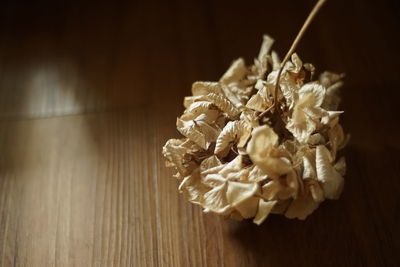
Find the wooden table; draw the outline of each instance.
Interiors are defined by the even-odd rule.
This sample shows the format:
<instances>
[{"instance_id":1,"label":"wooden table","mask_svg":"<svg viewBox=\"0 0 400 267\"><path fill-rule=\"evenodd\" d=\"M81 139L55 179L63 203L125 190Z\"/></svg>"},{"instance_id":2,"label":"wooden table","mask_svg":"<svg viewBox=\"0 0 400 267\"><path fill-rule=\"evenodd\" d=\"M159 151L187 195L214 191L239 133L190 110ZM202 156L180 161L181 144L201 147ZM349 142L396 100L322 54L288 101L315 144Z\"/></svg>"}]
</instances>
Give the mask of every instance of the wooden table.
<instances>
[{"instance_id":1,"label":"wooden table","mask_svg":"<svg viewBox=\"0 0 400 267\"><path fill-rule=\"evenodd\" d=\"M0 266L304 266L400 266L400 236L400 173L399 110L400 104L399 7L396 1L329 1L307 33L298 50L302 60L315 63L319 70L327 69L347 74L342 106L345 111L342 121L346 131L353 136L345 152L348 162L345 191L339 201L326 201L307 221L289 220L279 216L272 216L259 227L249 222L229 221L212 214L203 214L200 208L189 203L179 193L171 170L164 167L161 149L167 139L179 136L175 128L175 120L182 110L182 98L190 93L191 83L197 80L217 80L233 59L242 56L249 62L257 55L263 32L276 38L275 48L283 57L312 6L314 1L162 1L139 1L128 3L65 1L18 1L0 2Z\"/></svg>"}]
</instances>

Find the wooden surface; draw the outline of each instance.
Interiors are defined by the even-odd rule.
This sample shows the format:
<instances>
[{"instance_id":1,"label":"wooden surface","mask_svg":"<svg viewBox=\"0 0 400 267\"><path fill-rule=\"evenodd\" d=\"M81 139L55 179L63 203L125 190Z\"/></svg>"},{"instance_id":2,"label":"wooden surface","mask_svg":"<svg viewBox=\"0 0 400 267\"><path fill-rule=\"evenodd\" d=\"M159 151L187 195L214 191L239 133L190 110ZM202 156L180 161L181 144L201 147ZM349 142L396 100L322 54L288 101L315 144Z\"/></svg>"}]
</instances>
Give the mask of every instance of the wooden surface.
<instances>
[{"instance_id":1,"label":"wooden surface","mask_svg":"<svg viewBox=\"0 0 400 267\"><path fill-rule=\"evenodd\" d=\"M191 82L198 80L217 80L234 58L242 56L249 62L257 55L263 33L268 33L276 39L275 49L283 56L310 9L314 1L167 1L103 2L21 1L0 2L0 266L298 266L400 266L400 233L400 178L399 105L400 89L399 66L399 7L396 1L329 1L306 35L298 50L302 60L315 63L319 70L327 69L348 74L343 92L343 126L353 136L345 152L348 162L345 190L340 200L325 202L307 221L289 220L279 216L272 216L260 227L248 222L228 221L211 214L203 214L199 208L190 204L179 194L171 170L165 168L161 152L162 145L167 139L179 136L174 126L176 117L182 110L182 97L190 93Z\"/></svg>"}]
</instances>

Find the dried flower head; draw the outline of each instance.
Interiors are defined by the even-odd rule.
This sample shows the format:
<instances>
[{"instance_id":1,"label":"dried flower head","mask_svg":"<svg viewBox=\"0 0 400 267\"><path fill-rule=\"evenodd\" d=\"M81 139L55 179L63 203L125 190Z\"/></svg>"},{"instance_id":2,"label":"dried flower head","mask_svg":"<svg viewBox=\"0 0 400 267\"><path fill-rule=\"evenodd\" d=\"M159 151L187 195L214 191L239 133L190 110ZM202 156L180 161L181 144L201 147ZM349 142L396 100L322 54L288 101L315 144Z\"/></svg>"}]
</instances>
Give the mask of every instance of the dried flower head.
<instances>
[{"instance_id":1,"label":"dried flower head","mask_svg":"<svg viewBox=\"0 0 400 267\"><path fill-rule=\"evenodd\" d=\"M282 214L288 218L306 219L325 199L337 199L340 195L343 187L346 164L343 157L336 161L337 151L343 148L348 140L339 123L339 117L342 112L337 110L340 99L338 93L344 75L324 71L315 81L315 67L308 63L304 64L294 50L305 30L325 0L319 0L300 31L284 60L281 62L276 52L271 49L275 40L265 34L259 55L251 66L247 66L242 58L236 59L218 82L195 82L192 87L192 95L184 99L185 112L177 120L177 129L185 138L168 140L162 151L167 160L167 166L175 166L180 184L179 189L190 201L203 207L205 212L213 212L239 220L253 218L253 223L260 224L272 213Z\"/></svg>"},{"instance_id":2,"label":"dried flower head","mask_svg":"<svg viewBox=\"0 0 400 267\"><path fill-rule=\"evenodd\" d=\"M323 200L339 198L343 185L343 176L345 172L345 162L343 158L336 162L337 151L345 146L347 139L339 123L339 117L342 112L336 110L339 100L337 93L343 76L327 72L322 73L318 80L311 80L316 69L310 64L303 64L297 54L293 54L284 66L279 78L280 89L276 97L274 90L281 62L275 52L271 50L273 39L265 35L260 53L253 65L247 67L242 59L236 60L218 82L194 82L192 89L193 96L184 98L186 109L181 117L177 119L177 129L186 138L169 140L163 148L163 153L167 160L167 166L174 166L177 171L176 177L180 180L179 190L192 202L202 206L206 212L213 212L237 219L250 218L257 224L262 223L270 213L282 214L289 218L304 219L316 209ZM275 96L279 102L274 103Z\"/></svg>"}]
</instances>

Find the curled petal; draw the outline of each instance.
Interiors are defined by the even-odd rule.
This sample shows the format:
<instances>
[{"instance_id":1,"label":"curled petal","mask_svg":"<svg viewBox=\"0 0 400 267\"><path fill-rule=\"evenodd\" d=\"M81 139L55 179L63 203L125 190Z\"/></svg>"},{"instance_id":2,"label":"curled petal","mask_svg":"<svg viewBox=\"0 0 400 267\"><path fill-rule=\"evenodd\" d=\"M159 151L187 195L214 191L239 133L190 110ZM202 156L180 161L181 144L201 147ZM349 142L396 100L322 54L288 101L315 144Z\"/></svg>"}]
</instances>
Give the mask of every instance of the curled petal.
<instances>
[{"instance_id":1,"label":"curled petal","mask_svg":"<svg viewBox=\"0 0 400 267\"><path fill-rule=\"evenodd\" d=\"M167 160L166 165L169 166L174 166L178 172L180 177L186 176L197 167L196 163L192 161L192 156L188 156L196 153L202 149L196 144L190 141L186 138L182 139L171 139L167 141L163 148L162 152L164 156Z\"/></svg>"},{"instance_id":2,"label":"curled petal","mask_svg":"<svg viewBox=\"0 0 400 267\"><path fill-rule=\"evenodd\" d=\"M197 96L206 95L210 93L221 94L222 92L221 86L220 86L218 82L207 82L199 81L192 84L192 92L193 96Z\"/></svg>"},{"instance_id":3,"label":"curled petal","mask_svg":"<svg viewBox=\"0 0 400 267\"><path fill-rule=\"evenodd\" d=\"M225 96L212 93L202 97L205 99L211 102L223 112L227 114L229 118L235 119L234 118L238 117L238 116L240 112Z\"/></svg>"},{"instance_id":4,"label":"curled petal","mask_svg":"<svg viewBox=\"0 0 400 267\"><path fill-rule=\"evenodd\" d=\"M267 71L268 67L268 57L271 50L271 48L274 42L274 39L267 35L264 35L263 37L263 41L261 47L256 63L256 67L257 66L259 71L259 75L261 76Z\"/></svg>"},{"instance_id":5,"label":"curled petal","mask_svg":"<svg viewBox=\"0 0 400 267\"><path fill-rule=\"evenodd\" d=\"M239 58L232 63L230 67L220 79L220 83L227 85L234 82L238 82L245 77L246 73L247 73L247 69L243 58Z\"/></svg>"},{"instance_id":6,"label":"curled petal","mask_svg":"<svg viewBox=\"0 0 400 267\"><path fill-rule=\"evenodd\" d=\"M344 182L343 178L338 171L336 171L332 164L330 152L328 150L325 146L322 145L317 147L316 154L316 168L318 181L321 182L325 197L329 199L337 199L340 195L342 191Z\"/></svg>"},{"instance_id":7,"label":"curled petal","mask_svg":"<svg viewBox=\"0 0 400 267\"><path fill-rule=\"evenodd\" d=\"M238 142L245 133L250 131L249 127L246 127L245 123L241 121L229 121L219 135L216 141L215 152L213 153L218 154L225 150L231 142Z\"/></svg>"},{"instance_id":8,"label":"curled petal","mask_svg":"<svg viewBox=\"0 0 400 267\"><path fill-rule=\"evenodd\" d=\"M219 133L219 131L203 121L198 121L194 120L190 121L184 121L178 118L177 121L177 127L179 132L191 140L204 149L208 149L209 145L216 140Z\"/></svg>"}]
</instances>

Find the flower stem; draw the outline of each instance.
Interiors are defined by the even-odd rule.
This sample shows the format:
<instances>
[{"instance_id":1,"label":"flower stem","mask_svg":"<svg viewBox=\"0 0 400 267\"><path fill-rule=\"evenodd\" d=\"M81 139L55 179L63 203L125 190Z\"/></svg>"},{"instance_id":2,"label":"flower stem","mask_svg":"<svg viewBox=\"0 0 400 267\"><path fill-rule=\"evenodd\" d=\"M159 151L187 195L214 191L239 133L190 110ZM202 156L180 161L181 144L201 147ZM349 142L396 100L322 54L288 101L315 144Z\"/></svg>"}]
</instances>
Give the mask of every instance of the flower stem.
<instances>
[{"instance_id":1,"label":"flower stem","mask_svg":"<svg viewBox=\"0 0 400 267\"><path fill-rule=\"evenodd\" d=\"M278 98L279 82L281 74L286 63L291 56L294 52L301 39L311 23L315 16L326 1L327 0L319 0L315 5L314 7L308 16L302 27L296 37L285 57L283 61L281 63L276 80L275 89L274 102L275 110L279 112Z\"/></svg>"}]
</instances>

